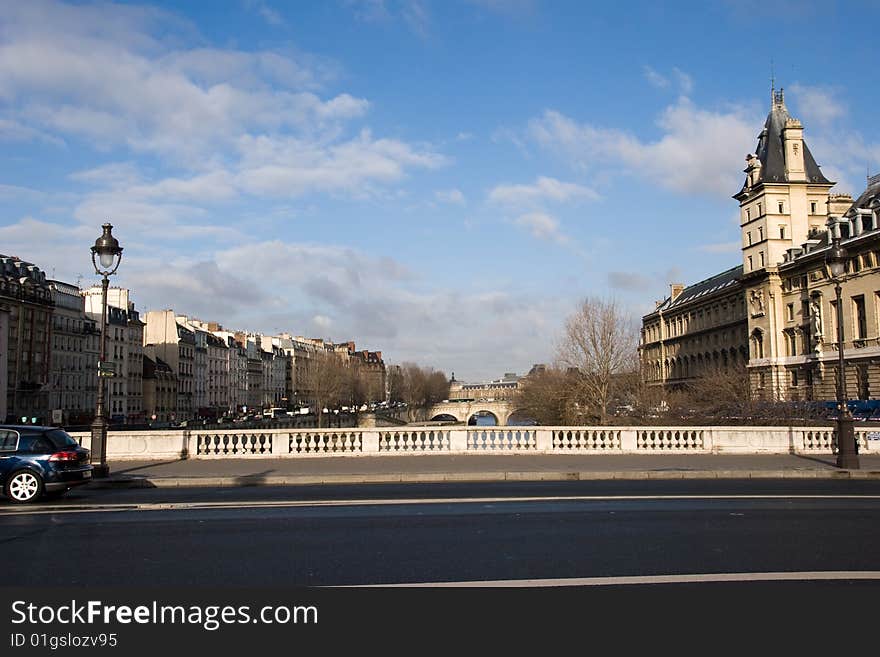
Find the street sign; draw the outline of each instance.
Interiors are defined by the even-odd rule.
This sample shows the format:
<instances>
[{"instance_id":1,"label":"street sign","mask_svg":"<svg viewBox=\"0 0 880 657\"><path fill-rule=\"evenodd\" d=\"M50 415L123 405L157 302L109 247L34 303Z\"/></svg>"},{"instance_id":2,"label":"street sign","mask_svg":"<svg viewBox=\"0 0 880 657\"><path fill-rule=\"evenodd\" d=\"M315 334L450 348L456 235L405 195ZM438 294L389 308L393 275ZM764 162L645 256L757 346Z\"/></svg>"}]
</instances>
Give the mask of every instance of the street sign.
<instances>
[{"instance_id":1,"label":"street sign","mask_svg":"<svg viewBox=\"0 0 880 657\"><path fill-rule=\"evenodd\" d=\"M105 377L113 377L117 376L117 365L115 362L105 361L103 362L99 361L98 366L98 376Z\"/></svg>"},{"instance_id":2,"label":"street sign","mask_svg":"<svg viewBox=\"0 0 880 657\"><path fill-rule=\"evenodd\" d=\"M63 421L63 409L52 409L52 424L61 424Z\"/></svg>"}]
</instances>

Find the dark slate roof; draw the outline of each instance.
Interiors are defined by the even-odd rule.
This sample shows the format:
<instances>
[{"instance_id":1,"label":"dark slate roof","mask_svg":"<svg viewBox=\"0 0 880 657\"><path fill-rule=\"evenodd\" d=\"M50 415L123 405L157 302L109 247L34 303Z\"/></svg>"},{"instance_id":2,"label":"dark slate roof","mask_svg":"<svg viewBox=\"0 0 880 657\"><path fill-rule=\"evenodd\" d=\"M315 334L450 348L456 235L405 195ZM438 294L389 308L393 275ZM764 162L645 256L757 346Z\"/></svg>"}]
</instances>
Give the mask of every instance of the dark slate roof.
<instances>
[{"instance_id":1,"label":"dark slate roof","mask_svg":"<svg viewBox=\"0 0 880 657\"><path fill-rule=\"evenodd\" d=\"M786 121L792 118L785 105L782 90L774 94L774 99L763 129L758 137L758 144L755 152L762 165L760 182L789 182L785 170L785 159L782 134ZM805 174L808 182L823 184L834 184L824 176L804 140L803 145L803 151Z\"/></svg>"},{"instance_id":2,"label":"dark slate roof","mask_svg":"<svg viewBox=\"0 0 880 657\"><path fill-rule=\"evenodd\" d=\"M669 296L655 311L665 311L682 305L718 291L738 285L743 273L743 266L739 265L730 269L687 287L682 292L674 301Z\"/></svg>"},{"instance_id":3,"label":"dark slate roof","mask_svg":"<svg viewBox=\"0 0 880 657\"><path fill-rule=\"evenodd\" d=\"M844 216L853 216L856 209L873 209L880 205L880 175L869 177L867 189L855 200L853 204L846 212Z\"/></svg>"}]
</instances>

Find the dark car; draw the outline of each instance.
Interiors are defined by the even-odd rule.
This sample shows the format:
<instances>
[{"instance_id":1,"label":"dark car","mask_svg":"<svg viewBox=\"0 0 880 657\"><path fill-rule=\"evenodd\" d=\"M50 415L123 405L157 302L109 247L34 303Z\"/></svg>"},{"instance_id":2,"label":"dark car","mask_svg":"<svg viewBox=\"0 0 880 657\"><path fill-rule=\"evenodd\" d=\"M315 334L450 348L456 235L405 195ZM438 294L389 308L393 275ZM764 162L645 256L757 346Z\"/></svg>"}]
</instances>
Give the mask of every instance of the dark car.
<instances>
[{"instance_id":1,"label":"dark car","mask_svg":"<svg viewBox=\"0 0 880 657\"><path fill-rule=\"evenodd\" d=\"M92 467L89 463L89 450L82 447L66 432L56 427L0 425L0 487L7 498L14 503L26 503L35 501L45 494L60 494L72 487L89 482L92 477Z\"/></svg>"}]
</instances>

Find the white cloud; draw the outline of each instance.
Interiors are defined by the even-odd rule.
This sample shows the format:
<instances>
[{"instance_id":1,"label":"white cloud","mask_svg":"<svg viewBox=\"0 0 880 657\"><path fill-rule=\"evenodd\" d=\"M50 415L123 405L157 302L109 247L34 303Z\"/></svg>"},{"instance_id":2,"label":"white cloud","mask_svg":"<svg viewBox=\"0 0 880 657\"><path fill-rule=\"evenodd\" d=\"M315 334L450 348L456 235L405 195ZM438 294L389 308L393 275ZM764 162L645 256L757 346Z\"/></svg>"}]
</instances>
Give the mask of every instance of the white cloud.
<instances>
[{"instance_id":1,"label":"white cloud","mask_svg":"<svg viewBox=\"0 0 880 657\"><path fill-rule=\"evenodd\" d=\"M674 80L680 94L688 96L692 93L694 85L692 77L683 71L676 67L672 68L671 78L660 73L650 66L646 64L643 68L643 73L645 77L652 86L661 89L667 89L671 87Z\"/></svg>"},{"instance_id":2,"label":"white cloud","mask_svg":"<svg viewBox=\"0 0 880 657\"><path fill-rule=\"evenodd\" d=\"M519 216L515 221L517 225L527 229L534 237L556 242L562 244L566 244L571 240L560 231L559 222L552 216L544 212L536 211Z\"/></svg>"},{"instance_id":3,"label":"white cloud","mask_svg":"<svg viewBox=\"0 0 880 657\"><path fill-rule=\"evenodd\" d=\"M279 26L284 25L285 22L280 13L261 0L247 0L246 5L252 9L265 20L267 24L274 26Z\"/></svg>"},{"instance_id":4,"label":"white cloud","mask_svg":"<svg viewBox=\"0 0 880 657\"><path fill-rule=\"evenodd\" d=\"M464 194L457 188L446 190L439 190L435 192L435 197L438 201L458 205L466 205L466 200Z\"/></svg>"},{"instance_id":5,"label":"white cloud","mask_svg":"<svg viewBox=\"0 0 880 657\"><path fill-rule=\"evenodd\" d=\"M151 32L186 30L169 14L112 5L103 6L99 17L94 6L74 6L41 0L7 11L0 32L0 121L0 137L26 139L46 135L59 140L80 139L105 150L127 148L133 155L148 154L191 175L179 175L195 193L195 183L225 177L250 193L275 195L335 191L360 195L377 185L402 180L409 169L438 166L446 160L427 146L373 137L367 128L347 137L349 122L366 116L370 101L344 92L326 96L315 93L327 78L327 66L304 54L261 51L255 52L205 47L182 49L172 37L155 38Z\"/></svg>"},{"instance_id":6,"label":"white cloud","mask_svg":"<svg viewBox=\"0 0 880 657\"><path fill-rule=\"evenodd\" d=\"M847 111L845 104L840 99L840 92L826 87L804 85L796 83L787 89L792 95L801 118L808 124L815 123L824 126L845 115Z\"/></svg>"},{"instance_id":7,"label":"white cloud","mask_svg":"<svg viewBox=\"0 0 880 657\"><path fill-rule=\"evenodd\" d=\"M488 198L490 202L514 206L534 204L546 201L561 203L574 200L594 200L598 198L598 194L593 190L578 184L562 182L556 179L548 177L538 177L534 184L529 185L505 184L499 185L489 191Z\"/></svg>"},{"instance_id":8,"label":"white cloud","mask_svg":"<svg viewBox=\"0 0 880 657\"><path fill-rule=\"evenodd\" d=\"M653 140L644 140L627 131L581 123L554 110L548 110L540 117L529 122L528 134L539 145L566 158L578 169L593 172L606 170L610 167L622 169L632 175L646 177L655 183L672 190L685 193L727 194L741 186L742 155L754 148L756 125L760 125L761 119L742 108L735 107L722 111L713 111L699 108L686 97L680 97L676 103L667 107L657 119L660 136Z\"/></svg>"},{"instance_id":9,"label":"white cloud","mask_svg":"<svg viewBox=\"0 0 880 657\"><path fill-rule=\"evenodd\" d=\"M673 74L678 84L679 90L681 94L688 96L692 93L694 85L692 77L676 67L673 67Z\"/></svg>"},{"instance_id":10,"label":"white cloud","mask_svg":"<svg viewBox=\"0 0 880 657\"><path fill-rule=\"evenodd\" d=\"M649 66L645 65L643 68L643 72L645 77L652 86L663 89L668 88L670 83L668 79Z\"/></svg>"}]
</instances>

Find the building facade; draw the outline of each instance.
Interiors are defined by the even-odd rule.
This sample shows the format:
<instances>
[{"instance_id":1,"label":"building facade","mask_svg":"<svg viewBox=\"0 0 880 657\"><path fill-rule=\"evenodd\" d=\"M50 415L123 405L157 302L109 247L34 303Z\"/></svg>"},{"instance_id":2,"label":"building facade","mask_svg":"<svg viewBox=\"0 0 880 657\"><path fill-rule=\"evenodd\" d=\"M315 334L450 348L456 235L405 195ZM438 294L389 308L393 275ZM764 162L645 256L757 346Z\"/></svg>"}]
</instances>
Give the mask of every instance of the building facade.
<instances>
[{"instance_id":1,"label":"building facade","mask_svg":"<svg viewBox=\"0 0 880 657\"><path fill-rule=\"evenodd\" d=\"M466 383L456 380L453 372L449 389L449 401L504 401L514 398L518 392L520 377L513 373L505 373L502 378L486 382L474 383Z\"/></svg>"},{"instance_id":2,"label":"building facade","mask_svg":"<svg viewBox=\"0 0 880 657\"><path fill-rule=\"evenodd\" d=\"M143 357L143 377L144 407L148 425L164 425L172 422L176 419L177 399L178 395L176 375L170 366L157 357L155 361L147 356Z\"/></svg>"},{"instance_id":3,"label":"building facade","mask_svg":"<svg viewBox=\"0 0 880 657\"><path fill-rule=\"evenodd\" d=\"M44 272L36 266L12 256L0 256L0 309L6 329L5 340L6 386L3 391L6 396L6 421L11 422L48 423L51 419L49 410L49 399L53 305L52 292Z\"/></svg>"},{"instance_id":4,"label":"building facade","mask_svg":"<svg viewBox=\"0 0 880 657\"><path fill-rule=\"evenodd\" d=\"M107 327L105 360L114 366L116 375L108 379L104 386L107 392L106 411L112 424L142 424L146 421L143 398L143 339L144 325L130 297L130 292L127 288L109 287L107 295ZM102 310L102 286L93 286L83 292L86 315L96 322L99 334Z\"/></svg>"},{"instance_id":5,"label":"building facade","mask_svg":"<svg viewBox=\"0 0 880 657\"><path fill-rule=\"evenodd\" d=\"M79 287L59 281L49 281L54 303L52 322L52 343L49 394L50 421L54 424L73 425L87 425L93 420L96 404L98 351L99 347L99 324L85 313L85 300Z\"/></svg>"},{"instance_id":6,"label":"building facade","mask_svg":"<svg viewBox=\"0 0 880 657\"><path fill-rule=\"evenodd\" d=\"M171 368L177 380L177 399L176 408L171 421L180 421L192 419L194 411L195 336L194 331L179 323L173 310L147 311L144 335L144 353L154 361L159 358Z\"/></svg>"},{"instance_id":7,"label":"building facade","mask_svg":"<svg viewBox=\"0 0 880 657\"><path fill-rule=\"evenodd\" d=\"M674 389L717 367L746 368L752 396L773 400L832 400L836 398L837 364L837 304L834 286L826 271L825 260L832 239L839 236L849 255L846 278L842 283L844 354L847 365L846 392L848 399L873 399L880 387L880 175L868 179L867 189L854 201L850 195L829 193L835 183L825 177L806 144L803 124L789 114L782 91L772 91L770 112L758 137L756 151L747 155L743 188L732 197L739 202L742 264L688 287L673 284L670 296L657 304L655 311L643 317L640 350L643 380L650 384Z\"/></svg>"}]
</instances>

